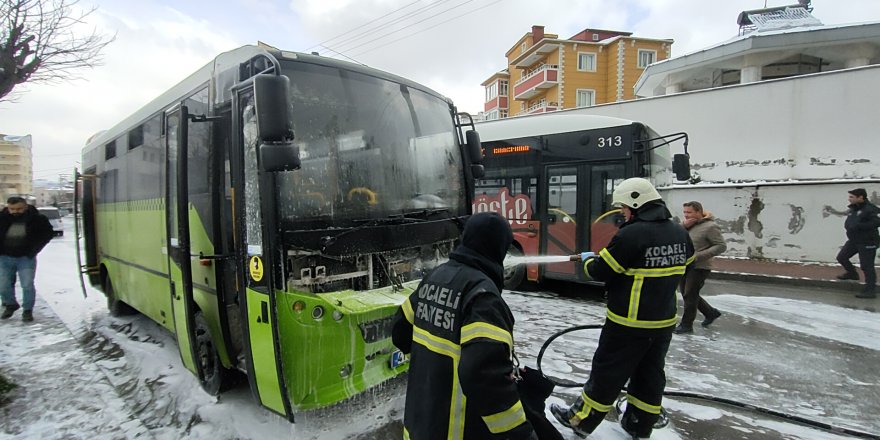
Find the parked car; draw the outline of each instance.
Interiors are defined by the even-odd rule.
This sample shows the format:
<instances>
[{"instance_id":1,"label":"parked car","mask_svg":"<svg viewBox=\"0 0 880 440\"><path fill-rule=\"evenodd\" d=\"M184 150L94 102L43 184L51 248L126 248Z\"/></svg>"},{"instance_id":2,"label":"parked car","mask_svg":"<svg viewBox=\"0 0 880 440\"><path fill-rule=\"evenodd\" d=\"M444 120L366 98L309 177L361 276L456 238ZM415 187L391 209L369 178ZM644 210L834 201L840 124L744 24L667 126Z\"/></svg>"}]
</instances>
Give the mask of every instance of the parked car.
<instances>
[{"instance_id":1,"label":"parked car","mask_svg":"<svg viewBox=\"0 0 880 440\"><path fill-rule=\"evenodd\" d=\"M64 231L63 228L63 222L58 208L52 207L41 207L37 209L41 212L41 214L45 215L48 219L53 228L53 231L56 236L63 236Z\"/></svg>"}]
</instances>

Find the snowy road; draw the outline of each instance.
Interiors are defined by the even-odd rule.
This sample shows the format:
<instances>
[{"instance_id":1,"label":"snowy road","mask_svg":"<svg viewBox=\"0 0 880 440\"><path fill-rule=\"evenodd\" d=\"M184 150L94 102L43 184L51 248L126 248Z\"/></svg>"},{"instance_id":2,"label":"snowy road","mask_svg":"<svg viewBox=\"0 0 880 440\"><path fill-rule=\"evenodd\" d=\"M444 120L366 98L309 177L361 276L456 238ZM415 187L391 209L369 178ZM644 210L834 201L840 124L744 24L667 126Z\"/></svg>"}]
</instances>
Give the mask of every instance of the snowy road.
<instances>
[{"instance_id":1,"label":"snowy road","mask_svg":"<svg viewBox=\"0 0 880 440\"><path fill-rule=\"evenodd\" d=\"M110 318L102 293L90 289L86 300L79 294L72 231L61 238L53 241L40 256L37 278L38 300L34 324L24 325L18 317L0 323L0 371L22 387L13 392L11 402L0 404L0 439L62 439L185 438L217 440L270 438L301 439L400 439L400 417L403 406L402 383L392 384L339 408L298 415L295 425L255 404L245 382L216 398L203 394L195 377L182 367L172 336L143 316ZM857 300L843 293L745 283L713 282L705 288L710 302L726 313L709 331L698 327L693 335L674 337L667 362L668 389L712 395L880 435L880 389L876 371L880 348L880 320L876 310L877 300ZM654 439L832 439L853 437L832 434L752 412L698 400L668 397L663 403L670 414L671 426L654 432ZM594 292L581 297L539 292L507 292L506 298L517 317L516 347L523 364L533 365L541 344L554 332L573 325L601 323L604 309ZM586 331L563 336L545 354L544 369L554 376L585 380L599 331ZM627 438L616 423L604 422L591 439L609 440ZM550 401L572 400L577 389L558 389Z\"/></svg>"}]
</instances>

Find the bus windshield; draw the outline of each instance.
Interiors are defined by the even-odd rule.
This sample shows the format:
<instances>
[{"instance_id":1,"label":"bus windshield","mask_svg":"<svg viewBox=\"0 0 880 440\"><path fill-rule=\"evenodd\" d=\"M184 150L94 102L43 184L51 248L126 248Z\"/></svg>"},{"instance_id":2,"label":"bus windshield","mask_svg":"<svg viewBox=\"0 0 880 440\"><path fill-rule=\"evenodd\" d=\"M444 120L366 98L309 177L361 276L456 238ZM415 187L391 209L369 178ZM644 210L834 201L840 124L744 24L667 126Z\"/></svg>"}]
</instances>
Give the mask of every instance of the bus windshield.
<instances>
[{"instance_id":1,"label":"bus windshield","mask_svg":"<svg viewBox=\"0 0 880 440\"><path fill-rule=\"evenodd\" d=\"M282 224L289 229L323 226L346 226L365 221L429 210L455 216L466 215L466 201L461 154L456 140L449 104L441 98L399 83L340 68L307 63L284 61L284 72L291 80L291 102L295 143L299 148L302 165L300 170L278 174L279 213Z\"/></svg>"}]
</instances>

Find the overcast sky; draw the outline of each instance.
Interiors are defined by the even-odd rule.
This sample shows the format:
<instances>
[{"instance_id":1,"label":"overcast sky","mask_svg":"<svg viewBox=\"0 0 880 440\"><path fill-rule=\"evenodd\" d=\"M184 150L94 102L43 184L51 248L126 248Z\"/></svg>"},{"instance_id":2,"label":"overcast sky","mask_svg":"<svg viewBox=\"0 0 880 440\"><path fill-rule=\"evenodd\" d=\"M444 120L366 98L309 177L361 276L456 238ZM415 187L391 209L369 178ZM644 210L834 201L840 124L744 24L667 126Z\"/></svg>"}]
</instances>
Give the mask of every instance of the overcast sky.
<instances>
[{"instance_id":1,"label":"overcast sky","mask_svg":"<svg viewBox=\"0 0 880 440\"><path fill-rule=\"evenodd\" d=\"M104 52L104 65L81 73L82 79L64 83L19 86L14 102L0 102L0 134L33 135L35 178L57 179L59 174L70 174L89 135L110 127L224 51L260 40L281 49L310 52L341 58L335 50L364 64L412 79L452 98L460 110L475 113L482 109L484 94L480 83L495 72L506 67L505 52L534 25L545 25L545 32L568 38L586 28L628 31L637 36L674 39L673 56L684 54L737 36L736 16L743 10L797 3L793 0L559 0L540 2L529 0L180 0L104 0L96 1L82 0L84 7L93 4L99 8L90 18L89 25L117 38ZM880 0L813 0L813 14L825 24L835 24L880 21Z\"/></svg>"}]
</instances>

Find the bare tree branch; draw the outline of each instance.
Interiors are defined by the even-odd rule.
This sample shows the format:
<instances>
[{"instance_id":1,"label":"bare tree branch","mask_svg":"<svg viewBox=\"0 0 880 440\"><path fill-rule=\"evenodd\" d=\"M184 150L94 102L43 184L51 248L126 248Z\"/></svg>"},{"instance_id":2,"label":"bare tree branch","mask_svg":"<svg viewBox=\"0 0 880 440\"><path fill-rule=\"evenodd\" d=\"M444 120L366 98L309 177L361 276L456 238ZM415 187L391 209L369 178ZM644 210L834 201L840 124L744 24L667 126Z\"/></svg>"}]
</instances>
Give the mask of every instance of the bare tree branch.
<instances>
[{"instance_id":1,"label":"bare tree branch","mask_svg":"<svg viewBox=\"0 0 880 440\"><path fill-rule=\"evenodd\" d=\"M0 102L9 95L17 85L27 82L54 82L77 78L76 73L79 69L95 67L102 63L101 52L116 37L100 34L94 29L89 33L82 33L86 18L94 12L95 8L83 11L74 8L81 0L0 0L0 17L4 17L0 23Z\"/></svg>"}]
</instances>

